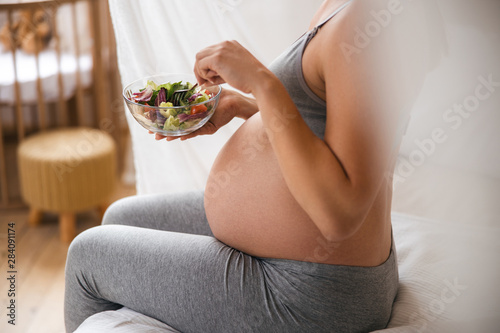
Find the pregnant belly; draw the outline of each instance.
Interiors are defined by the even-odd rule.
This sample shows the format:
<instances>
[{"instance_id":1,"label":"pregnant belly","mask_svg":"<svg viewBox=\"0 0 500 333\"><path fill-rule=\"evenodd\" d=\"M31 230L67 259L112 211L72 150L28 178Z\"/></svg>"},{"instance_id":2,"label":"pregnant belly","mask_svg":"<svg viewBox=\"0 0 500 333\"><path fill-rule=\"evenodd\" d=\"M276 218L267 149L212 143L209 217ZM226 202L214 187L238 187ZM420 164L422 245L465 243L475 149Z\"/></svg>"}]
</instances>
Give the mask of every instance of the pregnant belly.
<instances>
[{"instance_id":1,"label":"pregnant belly","mask_svg":"<svg viewBox=\"0 0 500 333\"><path fill-rule=\"evenodd\" d=\"M255 256L285 258L300 260L306 260L321 236L318 230L290 193L282 176L277 160L262 124L261 115L257 113L243 124L222 149L213 165L205 190L205 207L208 220L214 236L228 245Z\"/></svg>"}]
</instances>

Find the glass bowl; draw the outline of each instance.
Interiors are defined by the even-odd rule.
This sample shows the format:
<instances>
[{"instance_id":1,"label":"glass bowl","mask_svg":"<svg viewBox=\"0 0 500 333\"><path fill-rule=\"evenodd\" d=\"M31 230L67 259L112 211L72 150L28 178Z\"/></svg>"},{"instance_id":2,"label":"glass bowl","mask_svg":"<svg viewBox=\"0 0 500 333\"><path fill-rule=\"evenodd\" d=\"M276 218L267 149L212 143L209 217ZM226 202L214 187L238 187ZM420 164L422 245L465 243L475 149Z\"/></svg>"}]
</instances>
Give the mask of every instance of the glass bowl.
<instances>
[{"instance_id":1,"label":"glass bowl","mask_svg":"<svg viewBox=\"0 0 500 333\"><path fill-rule=\"evenodd\" d=\"M158 85L180 82L184 84L188 83L195 84L196 80L195 75L183 74L160 74L143 78L135 81L127 85L123 91L123 97L129 110L136 121L146 129L153 132L166 136L180 136L188 134L195 131L200 128L211 118L217 107L222 89L220 86L215 86L204 88L199 93L206 93L209 97L209 99L200 103L187 105L169 106L153 106L137 101L134 97L134 93L140 93L147 85L149 80ZM171 97L168 101L177 104ZM193 91L199 91L198 87ZM149 101L153 104L153 98Z\"/></svg>"}]
</instances>

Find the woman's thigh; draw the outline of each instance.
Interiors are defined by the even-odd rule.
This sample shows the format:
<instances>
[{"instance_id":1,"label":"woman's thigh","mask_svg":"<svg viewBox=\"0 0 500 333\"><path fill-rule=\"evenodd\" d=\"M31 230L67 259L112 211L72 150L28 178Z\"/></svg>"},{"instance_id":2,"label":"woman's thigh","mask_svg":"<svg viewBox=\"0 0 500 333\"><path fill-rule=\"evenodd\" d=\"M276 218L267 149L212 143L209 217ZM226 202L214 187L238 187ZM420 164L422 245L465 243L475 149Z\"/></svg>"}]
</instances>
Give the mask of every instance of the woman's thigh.
<instances>
[{"instance_id":1,"label":"woman's thigh","mask_svg":"<svg viewBox=\"0 0 500 333\"><path fill-rule=\"evenodd\" d=\"M113 203L107 210L103 219L102 224L116 224L134 226L166 231L170 231L213 236L206 217L204 208L203 191L193 191L193 192L170 194L158 194L135 196L124 198Z\"/></svg>"},{"instance_id":2,"label":"woman's thigh","mask_svg":"<svg viewBox=\"0 0 500 333\"><path fill-rule=\"evenodd\" d=\"M264 274L258 260L223 244L213 237L162 231L119 225L106 225L90 229L76 237L69 250L66 273L65 317L68 331L73 331L88 317L98 312L116 309L124 306L162 321L183 332L235 332L258 331L265 326L270 327L281 321L272 314L277 305L267 291Z\"/></svg>"}]
</instances>

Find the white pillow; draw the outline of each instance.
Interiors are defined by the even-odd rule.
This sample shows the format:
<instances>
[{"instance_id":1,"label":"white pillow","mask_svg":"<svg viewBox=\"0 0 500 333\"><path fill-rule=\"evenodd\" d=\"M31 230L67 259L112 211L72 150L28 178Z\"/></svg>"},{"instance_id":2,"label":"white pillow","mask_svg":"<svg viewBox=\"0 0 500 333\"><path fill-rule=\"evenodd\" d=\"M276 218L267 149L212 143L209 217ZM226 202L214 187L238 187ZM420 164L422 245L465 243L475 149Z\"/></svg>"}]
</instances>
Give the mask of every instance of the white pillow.
<instances>
[{"instance_id":1,"label":"white pillow","mask_svg":"<svg viewBox=\"0 0 500 333\"><path fill-rule=\"evenodd\" d=\"M157 320L136 312L124 307L115 311L106 311L98 313L86 319L75 332L76 333L129 333L180 333L180 332L169 326Z\"/></svg>"}]
</instances>

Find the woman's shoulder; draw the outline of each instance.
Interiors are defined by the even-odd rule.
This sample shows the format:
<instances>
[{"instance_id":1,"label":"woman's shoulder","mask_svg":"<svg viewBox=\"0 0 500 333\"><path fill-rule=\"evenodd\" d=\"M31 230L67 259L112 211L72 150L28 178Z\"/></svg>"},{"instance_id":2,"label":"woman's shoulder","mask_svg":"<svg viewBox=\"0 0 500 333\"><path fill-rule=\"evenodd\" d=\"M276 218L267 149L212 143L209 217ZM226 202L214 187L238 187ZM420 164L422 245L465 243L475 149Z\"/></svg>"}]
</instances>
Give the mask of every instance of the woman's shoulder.
<instances>
[{"instance_id":1,"label":"woman's shoulder","mask_svg":"<svg viewBox=\"0 0 500 333\"><path fill-rule=\"evenodd\" d=\"M422 6L411 1L398 1L386 0L360 1L354 0L330 22L322 28L323 40L320 59L326 81L328 75L344 82L348 80L352 86L362 85L375 88L378 94L384 88L389 96L393 96L394 91L400 91L405 99L412 98L416 89L421 85L429 67L428 60L429 51L427 29L425 22L425 11Z\"/></svg>"},{"instance_id":2,"label":"woman's shoulder","mask_svg":"<svg viewBox=\"0 0 500 333\"><path fill-rule=\"evenodd\" d=\"M388 51L395 52L415 60L423 59L428 60L427 56L435 51L429 48L440 46L445 47L445 39L439 9L434 0L419 1L405 0L372 0L368 1L356 0L351 0L347 6L322 28L328 41L325 45L325 52L331 54L338 54L350 61L373 59L375 57L382 57L377 61L382 61L387 55ZM439 41L435 41L432 46L429 41L439 37Z\"/></svg>"}]
</instances>

